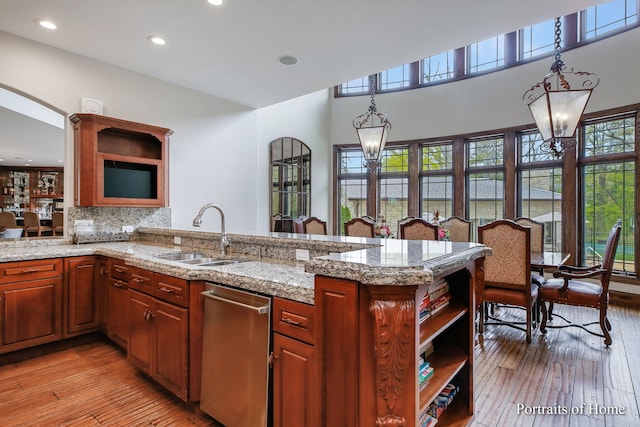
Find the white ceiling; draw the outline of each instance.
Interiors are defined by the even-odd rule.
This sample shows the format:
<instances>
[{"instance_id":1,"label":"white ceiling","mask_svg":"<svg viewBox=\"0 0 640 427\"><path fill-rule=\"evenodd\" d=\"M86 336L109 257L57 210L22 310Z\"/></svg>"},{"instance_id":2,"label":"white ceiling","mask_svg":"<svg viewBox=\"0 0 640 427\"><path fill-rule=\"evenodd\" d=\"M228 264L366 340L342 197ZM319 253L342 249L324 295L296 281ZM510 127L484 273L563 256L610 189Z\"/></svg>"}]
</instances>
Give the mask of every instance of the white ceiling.
<instances>
[{"instance_id":1,"label":"white ceiling","mask_svg":"<svg viewBox=\"0 0 640 427\"><path fill-rule=\"evenodd\" d=\"M381 0L226 0L222 7L213 7L204 0L0 0L0 30L48 45L160 79L178 85L254 108L263 107L334 86L344 82L529 25L586 8L604 0L397 0L393 2ZM34 160L33 165L56 165L60 154L52 152L48 140L63 138L60 129L23 117L10 110L0 108L0 157L8 158L0 164L22 165L24 160L15 157ZM35 23L36 19L50 19L59 26L55 31L45 30ZM146 38L152 34L162 35L168 41L164 47L153 45ZM294 66L283 66L278 59L284 55L293 55L300 61ZM35 160L43 154L51 154L52 158ZM27 147L34 147L30 152L24 151Z\"/></svg>"},{"instance_id":2,"label":"white ceiling","mask_svg":"<svg viewBox=\"0 0 640 427\"><path fill-rule=\"evenodd\" d=\"M585 8L603 0L342 0L226 0L221 7L210 6L206 0L0 0L0 30L248 106L258 108L334 86L344 82L490 37ZM59 26L56 31L47 31L34 23L39 18L51 19ZM168 43L161 47L153 45L146 38L152 34L162 35ZM284 55L293 55L300 61L294 66L283 66L278 59Z\"/></svg>"}]
</instances>

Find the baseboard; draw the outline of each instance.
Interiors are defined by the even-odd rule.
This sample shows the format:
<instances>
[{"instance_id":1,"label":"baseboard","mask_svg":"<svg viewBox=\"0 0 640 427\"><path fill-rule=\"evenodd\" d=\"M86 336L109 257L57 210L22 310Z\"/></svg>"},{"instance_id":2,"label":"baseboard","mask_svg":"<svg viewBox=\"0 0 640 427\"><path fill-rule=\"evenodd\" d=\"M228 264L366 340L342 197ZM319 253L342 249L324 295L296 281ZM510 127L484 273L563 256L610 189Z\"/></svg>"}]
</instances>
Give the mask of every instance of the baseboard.
<instances>
[{"instance_id":1,"label":"baseboard","mask_svg":"<svg viewBox=\"0 0 640 427\"><path fill-rule=\"evenodd\" d=\"M615 305L630 307L636 308L640 306L640 294L635 294L624 292L609 290L609 303Z\"/></svg>"}]
</instances>

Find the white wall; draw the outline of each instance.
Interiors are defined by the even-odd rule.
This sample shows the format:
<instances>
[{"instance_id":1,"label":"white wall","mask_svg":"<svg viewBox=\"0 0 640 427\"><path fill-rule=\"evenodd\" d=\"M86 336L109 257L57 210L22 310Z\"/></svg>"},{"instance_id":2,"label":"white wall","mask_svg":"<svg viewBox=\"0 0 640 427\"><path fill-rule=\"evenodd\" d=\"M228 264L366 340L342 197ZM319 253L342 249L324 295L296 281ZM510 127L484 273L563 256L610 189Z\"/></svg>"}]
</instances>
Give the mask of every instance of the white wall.
<instances>
[{"instance_id":1,"label":"white wall","mask_svg":"<svg viewBox=\"0 0 640 427\"><path fill-rule=\"evenodd\" d=\"M541 80L548 73L552 62L552 58L545 58L528 64L462 81L413 90L376 95L376 107L388 116L393 126L388 141L397 141L455 135L534 123L527 107L522 101L522 96L527 89ZM635 83L640 75L640 58L637 47L640 42L640 29L635 29L602 41L562 53L562 58L570 70L595 72L600 78L600 85L595 88L587 108L587 113L640 102L640 91ZM332 101L332 144L358 143L350 120L365 112L369 104L369 96L338 98Z\"/></svg>"},{"instance_id":2,"label":"white wall","mask_svg":"<svg viewBox=\"0 0 640 427\"><path fill-rule=\"evenodd\" d=\"M80 112L82 96L103 100L104 104L104 115L170 128L174 131L170 144L170 203L174 228L192 229L191 222L201 205L210 202L219 203L227 212L227 229L231 232L256 232L256 212L260 210L256 204L258 175L256 146L257 112L240 105L209 96L83 57L72 54L0 32L0 49L2 60L0 68L0 85L34 97L66 115ZM65 203L72 204L73 138L71 128L67 122L65 177ZM219 230L219 220L216 213L207 213L202 230Z\"/></svg>"},{"instance_id":3,"label":"white wall","mask_svg":"<svg viewBox=\"0 0 640 427\"><path fill-rule=\"evenodd\" d=\"M312 192L311 215L324 220L330 219L331 205L331 155L330 132L330 102L332 95L332 90L324 90L258 110L258 166L259 171L257 189L257 205L262 209L258 214L258 231L269 231L270 222L269 201L270 194L269 171L269 143L279 137L291 137L296 138L308 145L311 150Z\"/></svg>"}]
</instances>

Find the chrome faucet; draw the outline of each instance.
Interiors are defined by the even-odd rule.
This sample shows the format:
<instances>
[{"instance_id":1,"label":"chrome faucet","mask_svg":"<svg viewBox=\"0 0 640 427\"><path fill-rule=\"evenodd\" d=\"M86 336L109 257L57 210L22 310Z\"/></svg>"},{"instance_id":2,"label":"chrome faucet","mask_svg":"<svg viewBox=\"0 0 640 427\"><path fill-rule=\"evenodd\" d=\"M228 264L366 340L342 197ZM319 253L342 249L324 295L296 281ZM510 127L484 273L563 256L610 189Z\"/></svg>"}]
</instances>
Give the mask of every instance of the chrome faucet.
<instances>
[{"instance_id":1,"label":"chrome faucet","mask_svg":"<svg viewBox=\"0 0 640 427\"><path fill-rule=\"evenodd\" d=\"M210 203L205 205L201 208L196 216L193 221L193 227L200 227L202 220L202 216L207 209L211 208L215 208L219 212L221 219L221 241L220 245L221 255L225 257L227 249L231 243L225 231L225 220L224 213L221 207L212 203Z\"/></svg>"}]
</instances>

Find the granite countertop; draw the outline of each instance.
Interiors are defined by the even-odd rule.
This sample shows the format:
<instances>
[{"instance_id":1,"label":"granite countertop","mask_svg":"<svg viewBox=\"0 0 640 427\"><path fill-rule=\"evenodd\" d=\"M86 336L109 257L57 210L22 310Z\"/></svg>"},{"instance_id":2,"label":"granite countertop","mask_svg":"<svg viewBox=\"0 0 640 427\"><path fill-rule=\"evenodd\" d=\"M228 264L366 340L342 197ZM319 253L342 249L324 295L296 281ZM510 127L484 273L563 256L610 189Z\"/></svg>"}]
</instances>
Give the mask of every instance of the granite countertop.
<instances>
[{"instance_id":1,"label":"granite countertop","mask_svg":"<svg viewBox=\"0 0 640 427\"><path fill-rule=\"evenodd\" d=\"M77 245L63 239L23 239L0 243L0 262L91 255L101 255L124 260L126 264L189 280L206 280L310 304L314 301L314 274L358 281L371 285L407 285L429 283L435 276L454 269L474 259L491 254L491 250L485 246L472 243L347 238L335 236L315 236L274 233L262 236L232 235L232 241L248 244L315 249L321 247L330 255L317 256L306 262L269 258L231 253L232 258L242 258L243 262L213 267L199 267L178 262L162 260L157 255L169 252L190 251L187 247L163 245L156 242L130 240L125 242L96 243ZM215 233L173 230L149 229L147 233L165 237L181 236L206 238L215 244ZM218 252L210 251L214 257Z\"/></svg>"}]
</instances>

